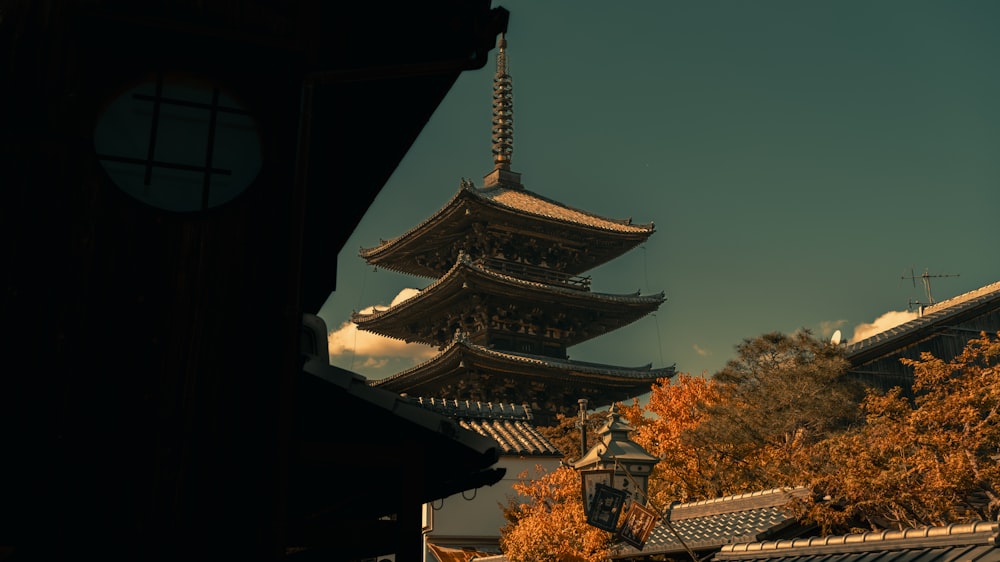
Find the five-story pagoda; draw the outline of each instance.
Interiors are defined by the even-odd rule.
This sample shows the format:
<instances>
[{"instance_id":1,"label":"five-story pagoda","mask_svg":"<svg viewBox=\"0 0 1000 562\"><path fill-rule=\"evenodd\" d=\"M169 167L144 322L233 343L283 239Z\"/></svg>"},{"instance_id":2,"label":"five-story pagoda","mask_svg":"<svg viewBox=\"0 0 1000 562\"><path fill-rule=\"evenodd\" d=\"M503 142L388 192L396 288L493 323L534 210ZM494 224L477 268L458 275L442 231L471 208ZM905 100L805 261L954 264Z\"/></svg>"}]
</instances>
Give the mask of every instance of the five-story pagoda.
<instances>
[{"instance_id":1,"label":"five-story pagoda","mask_svg":"<svg viewBox=\"0 0 1000 562\"><path fill-rule=\"evenodd\" d=\"M400 394L497 403L525 403L531 407L538 425L553 424L557 413L573 416L581 397L595 408L648 392L655 379L674 375L674 368L625 367L568 360L567 348L632 323L657 309L665 300L663 293L650 295L597 293L590 290L590 279L580 275L625 253L645 241L654 231L654 225L611 219L569 207L524 189L519 174L510 170L513 134L511 78L507 71L506 42L501 33L494 86L492 143L495 169L485 177L482 188L463 178L458 192L436 213L401 236L360 251L360 256L373 266L435 280L414 297L382 310L351 316L359 329L401 340L437 346L441 353L428 361L371 384Z\"/></svg>"}]
</instances>

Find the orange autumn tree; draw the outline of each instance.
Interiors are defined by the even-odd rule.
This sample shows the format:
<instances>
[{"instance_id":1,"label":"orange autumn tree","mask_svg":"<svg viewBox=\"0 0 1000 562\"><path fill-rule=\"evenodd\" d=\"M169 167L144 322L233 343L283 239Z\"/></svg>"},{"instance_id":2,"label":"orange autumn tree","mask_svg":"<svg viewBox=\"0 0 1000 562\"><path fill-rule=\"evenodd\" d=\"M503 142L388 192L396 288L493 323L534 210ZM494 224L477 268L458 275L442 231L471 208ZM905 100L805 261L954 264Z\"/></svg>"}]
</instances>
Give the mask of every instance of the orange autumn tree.
<instances>
[{"instance_id":1,"label":"orange autumn tree","mask_svg":"<svg viewBox=\"0 0 1000 562\"><path fill-rule=\"evenodd\" d=\"M587 524L582 504L580 475L574 469L564 466L550 472L538 468L535 478L529 480L523 472L512 488L521 496L511 498L505 512L509 522L501 529L500 546L506 557L512 562L532 562L546 560L576 562L599 562L609 559L612 534Z\"/></svg>"},{"instance_id":2,"label":"orange autumn tree","mask_svg":"<svg viewBox=\"0 0 1000 562\"><path fill-rule=\"evenodd\" d=\"M902 360L914 368L914 399L912 403L898 389L883 396L871 392L862 405L867 417L865 425L819 444L811 484L828 499L815 503L807 515L828 531L875 530L997 519L1000 510L1000 331L993 338L984 333L968 342L963 352L948 362L924 352L918 360Z\"/></svg>"},{"instance_id":3,"label":"orange autumn tree","mask_svg":"<svg viewBox=\"0 0 1000 562\"><path fill-rule=\"evenodd\" d=\"M707 419L709 408L718 404L721 399L716 383L706 378L680 373L673 379L660 379L653 385L646 407L640 407L637 399L632 406L623 408L623 415L636 430L630 437L650 453L663 459L654 466L649 481L649 494L652 505L665 507L674 501L693 501L723 495L725 486L717 476L718 457L708 448L699 447L692 442L690 433Z\"/></svg>"},{"instance_id":4,"label":"orange autumn tree","mask_svg":"<svg viewBox=\"0 0 1000 562\"><path fill-rule=\"evenodd\" d=\"M567 416L563 414L557 414L556 418L557 422L554 426L538 427L539 432L555 446L563 454L565 462L571 462L582 457L585 451L581 451L581 433L579 425L580 420L579 416ZM593 437L599 428L607 422L607 412L589 411L587 417L588 448L593 445Z\"/></svg>"},{"instance_id":5,"label":"orange autumn tree","mask_svg":"<svg viewBox=\"0 0 1000 562\"><path fill-rule=\"evenodd\" d=\"M1000 332L970 341L962 353L948 362L924 353L919 360L903 361L914 368L916 399L909 400L898 390L885 394L869 391L858 409L853 385L846 378L841 353L804 333L791 337L771 333L745 342L723 375L709 379L682 374L673 379L656 381L645 408L636 403L622 412L635 429L632 439L662 459L649 479L652 505L662 508L676 500L691 501L771 487L804 484L815 492L803 507L804 519L820 524L823 534L852 532L998 519L1000 507ZM563 468L534 482L524 481L518 489L526 499L510 509L512 523L505 528L505 549L511 549L512 560L599 560L610 536L585 524L577 473Z\"/></svg>"},{"instance_id":6,"label":"orange autumn tree","mask_svg":"<svg viewBox=\"0 0 1000 562\"><path fill-rule=\"evenodd\" d=\"M790 335L774 332L746 339L737 348L737 356L710 379L680 374L673 383L661 380L653 386L647 406L641 410L636 403L625 412L628 420L637 430L633 438L650 452L663 458L651 476L651 496L658 505L666 505L672 500L693 501L778 487L802 485L804 478L803 466L808 465L812 445L849 427L857 418L858 406L863 396L860 387L848 377L842 350L812 336L807 329Z\"/></svg>"}]
</instances>

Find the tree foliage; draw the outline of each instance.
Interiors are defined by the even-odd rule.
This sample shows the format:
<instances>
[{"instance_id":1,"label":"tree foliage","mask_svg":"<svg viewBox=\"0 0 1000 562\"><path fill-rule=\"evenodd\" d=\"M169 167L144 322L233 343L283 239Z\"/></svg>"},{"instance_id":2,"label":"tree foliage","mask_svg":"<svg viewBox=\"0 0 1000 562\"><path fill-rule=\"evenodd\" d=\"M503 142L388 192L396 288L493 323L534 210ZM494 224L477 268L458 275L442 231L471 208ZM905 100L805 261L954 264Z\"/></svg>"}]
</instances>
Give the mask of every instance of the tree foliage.
<instances>
[{"instance_id":1,"label":"tree foliage","mask_svg":"<svg viewBox=\"0 0 1000 562\"><path fill-rule=\"evenodd\" d=\"M744 340L737 348L737 356L710 379L681 374L673 381L661 380L654 385L645 409L635 404L624 413L637 430L633 438L650 452L664 459L654 469L650 486L652 498L664 506L671 501L693 501L778 487L801 485L803 481L802 465L808 465L812 445L860 420L858 406L864 395L861 386L847 377L848 364L840 348L814 338L807 329L792 335L775 332Z\"/></svg>"},{"instance_id":2,"label":"tree foliage","mask_svg":"<svg viewBox=\"0 0 1000 562\"><path fill-rule=\"evenodd\" d=\"M564 466L550 472L539 471L535 478L528 479L526 474L519 475L520 479L513 487L520 496L511 498L506 511L509 523L501 529L500 546L510 562L562 561L577 562L599 562L608 559L611 542L611 534L587 524L583 509L580 476L574 469Z\"/></svg>"},{"instance_id":3,"label":"tree foliage","mask_svg":"<svg viewBox=\"0 0 1000 562\"><path fill-rule=\"evenodd\" d=\"M630 437L653 455L659 456L662 460L654 466L649 482L649 495L654 505L665 507L674 501L690 501L722 495L729 487L725 480L725 474L719 469L720 457L711 449L698 446L691 438L692 434L708 417L709 409L717 405L721 398L717 383L709 379L681 373L673 379L660 379L653 385L646 407L640 407L637 401L623 409L623 415L636 430Z\"/></svg>"},{"instance_id":4,"label":"tree foliage","mask_svg":"<svg viewBox=\"0 0 1000 562\"><path fill-rule=\"evenodd\" d=\"M863 388L847 376L849 365L841 348L817 339L806 329L791 335L774 332L746 340L737 347L737 358L729 361L713 378L722 385L725 400L713 412L714 426L735 441L784 447L788 447L805 439L814 441L834 430L841 429L857 419L857 407L863 396Z\"/></svg>"},{"instance_id":5,"label":"tree foliage","mask_svg":"<svg viewBox=\"0 0 1000 562\"><path fill-rule=\"evenodd\" d=\"M694 429L690 438L695 445L709 449L721 459L716 469L726 473L729 482L727 494L801 484L801 468L811 445L859 421L859 405L864 395L863 388L847 375L849 364L840 348L817 339L806 329L791 335L774 332L743 341L737 348L737 356L712 378L718 385L720 396L710 409L704 422Z\"/></svg>"},{"instance_id":6,"label":"tree foliage","mask_svg":"<svg viewBox=\"0 0 1000 562\"><path fill-rule=\"evenodd\" d=\"M810 484L828 499L813 504L808 515L829 531L864 530L946 524L978 520L995 520L1000 512L1000 389L1000 332L994 339L984 334L970 341L962 353L948 362L924 352L919 360L902 360L915 369L914 390L916 397L911 403L898 389L885 395L869 393L862 406L867 418L863 427L834 436L817 446Z\"/></svg>"},{"instance_id":7,"label":"tree foliage","mask_svg":"<svg viewBox=\"0 0 1000 562\"><path fill-rule=\"evenodd\" d=\"M824 533L841 533L997 519L1000 514L1000 333L971 340L961 354L947 361L925 353L917 360L903 360L914 369L914 399L909 401L899 389L887 393L865 392L847 377L848 364L841 351L805 331L789 336L776 332L745 340L737 349L737 357L711 379L682 374L655 382L645 407L636 401L622 413L635 430L630 438L661 459L650 476L650 504L663 509L674 501L693 501L784 486L808 485L815 494L800 506L802 518L819 525ZM581 500L579 475L565 466L534 480L524 480L515 487L522 497L509 505L501 543L510 560L597 560L606 555L611 535L586 524ZM579 429L575 418L564 418L548 435L575 458L579 452ZM591 430L606 421L606 412L589 416Z\"/></svg>"},{"instance_id":8,"label":"tree foliage","mask_svg":"<svg viewBox=\"0 0 1000 562\"><path fill-rule=\"evenodd\" d=\"M579 416L566 416L562 414L557 414L557 424L549 427L538 427L539 431L561 452L567 461L578 459L583 456L581 452L581 434L579 424ZM593 445L593 440L597 430L607 421L607 414L591 410L587 415L588 448Z\"/></svg>"}]
</instances>

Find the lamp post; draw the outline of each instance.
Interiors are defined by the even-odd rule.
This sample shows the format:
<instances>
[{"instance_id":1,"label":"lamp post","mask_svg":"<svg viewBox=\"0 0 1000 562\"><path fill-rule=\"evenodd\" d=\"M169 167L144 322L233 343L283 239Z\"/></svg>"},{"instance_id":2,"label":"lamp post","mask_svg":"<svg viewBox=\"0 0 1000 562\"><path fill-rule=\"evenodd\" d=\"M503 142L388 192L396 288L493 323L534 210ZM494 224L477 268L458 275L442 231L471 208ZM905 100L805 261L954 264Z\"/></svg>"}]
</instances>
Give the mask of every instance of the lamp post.
<instances>
[{"instance_id":1,"label":"lamp post","mask_svg":"<svg viewBox=\"0 0 1000 562\"><path fill-rule=\"evenodd\" d=\"M630 439L629 435L634 429L622 420L616 403L609 410L607 422L598 430L598 441L583 457L572 465L581 475L584 508L588 524L616 533L618 539L641 550L655 523L661 519L669 531L676 537L691 557L693 562L699 562L697 555L685 542L667 518L662 518L660 509L648 505L648 479L653 467L660 459ZM586 400L580 400L581 410L581 420L585 419ZM619 526L619 519L624 512L625 517Z\"/></svg>"},{"instance_id":2,"label":"lamp post","mask_svg":"<svg viewBox=\"0 0 1000 562\"><path fill-rule=\"evenodd\" d=\"M607 422L599 429L597 441L573 466L581 475L583 502L588 524L618 534L622 539L641 546L658 516L646 508L648 480L652 468L660 459L654 456L630 439L629 435L634 429L622 420L616 403L609 410ZM644 528L641 540L632 541L632 535L619 529L619 519L625 510L634 511L631 516L642 513L648 520ZM584 405L581 401L581 419L585 419ZM630 523L623 526L631 528Z\"/></svg>"}]
</instances>

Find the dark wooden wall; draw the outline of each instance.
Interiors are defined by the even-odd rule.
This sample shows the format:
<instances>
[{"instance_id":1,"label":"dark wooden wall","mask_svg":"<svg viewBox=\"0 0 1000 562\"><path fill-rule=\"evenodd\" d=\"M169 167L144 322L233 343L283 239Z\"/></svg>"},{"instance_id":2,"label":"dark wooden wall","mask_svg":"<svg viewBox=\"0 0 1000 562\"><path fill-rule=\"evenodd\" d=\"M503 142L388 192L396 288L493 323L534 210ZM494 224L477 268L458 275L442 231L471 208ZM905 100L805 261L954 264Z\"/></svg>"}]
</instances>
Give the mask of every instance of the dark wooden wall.
<instances>
[{"instance_id":1,"label":"dark wooden wall","mask_svg":"<svg viewBox=\"0 0 1000 562\"><path fill-rule=\"evenodd\" d=\"M506 20L484 1L435 3L432 8L409 2L343 4L318 2L188 1L174 2L2 0L0 14L0 313L4 333L0 383L0 556L18 560L104 559L143 560L272 560L284 556L289 436L301 359L298 340L304 311L315 312L335 286L336 254L460 72L483 64ZM167 212L143 204L121 192L104 172L94 150L93 131L103 105L139 77L162 69L209 77L234 92L256 117L262 140L261 174L243 194L224 206L195 213ZM335 477L353 473L362 461L332 468ZM427 52L412 47L422 33L429 37ZM386 102L399 100L399 111L385 111Z\"/></svg>"},{"instance_id":2,"label":"dark wooden wall","mask_svg":"<svg viewBox=\"0 0 1000 562\"><path fill-rule=\"evenodd\" d=\"M21 4L4 28L5 52L11 56L2 81L7 91L2 109L3 259L4 382L0 395L4 419L4 498L0 503L0 544L16 544L19 559L61 559L80 555L152 560L223 554L266 559L280 546L280 496L252 492L277 487L282 469L282 428L298 363L300 222L304 206L303 186L295 182L301 82L292 53L191 33L173 21L57 3ZM264 141L261 174L243 196L223 207L195 213L172 213L147 206L122 193L102 170L93 150L93 129L104 102L153 69L179 67L216 77L244 100L257 117ZM269 77L261 88L260 73Z\"/></svg>"},{"instance_id":3,"label":"dark wooden wall","mask_svg":"<svg viewBox=\"0 0 1000 562\"><path fill-rule=\"evenodd\" d=\"M982 331L994 336L1000 328L1000 304L995 303L991 306L987 306L945 322L932 326L921 332L921 336L881 355L855 364L851 370L852 375L867 385L884 390L899 386L907 396L913 396L912 387L914 375L913 369L900 363L901 358L919 360L922 353L928 352L938 359L950 360L962 352L969 340L979 337Z\"/></svg>"}]
</instances>

